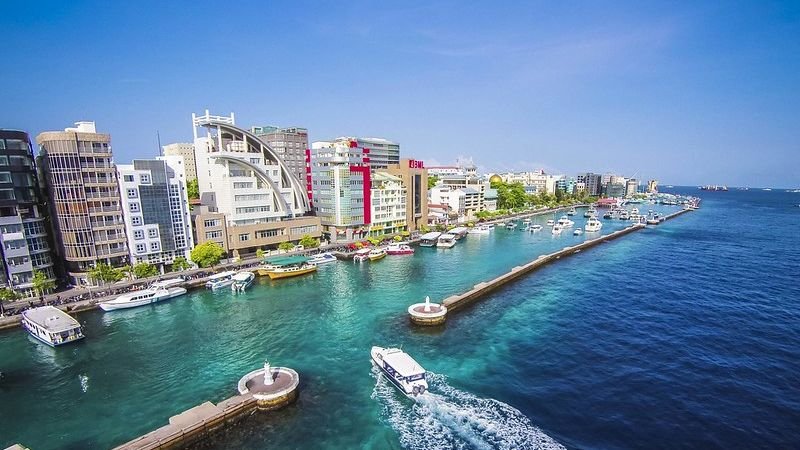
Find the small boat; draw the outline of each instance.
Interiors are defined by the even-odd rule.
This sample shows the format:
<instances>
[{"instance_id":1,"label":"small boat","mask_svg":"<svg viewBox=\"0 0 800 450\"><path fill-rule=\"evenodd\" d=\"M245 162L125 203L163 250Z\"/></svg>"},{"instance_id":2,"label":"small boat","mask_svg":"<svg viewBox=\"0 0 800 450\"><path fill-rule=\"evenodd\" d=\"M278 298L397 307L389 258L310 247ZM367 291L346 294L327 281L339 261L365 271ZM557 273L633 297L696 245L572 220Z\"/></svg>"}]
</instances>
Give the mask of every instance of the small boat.
<instances>
[{"instance_id":1,"label":"small boat","mask_svg":"<svg viewBox=\"0 0 800 450\"><path fill-rule=\"evenodd\" d=\"M369 248L365 248L356 251L354 256L353 258L354 262L363 262L369 260L369 254L371 250Z\"/></svg>"},{"instance_id":2,"label":"small boat","mask_svg":"<svg viewBox=\"0 0 800 450\"><path fill-rule=\"evenodd\" d=\"M412 358L408 354L397 348L385 348L373 346L371 350L371 359L373 364L380 369L385 377L396 387L407 396L412 397L424 394L428 389L428 385L426 379L426 371Z\"/></svg>"},{"instance_id":3,"label":"small boat","mask_svg":"<svg viewBox=\"0 0 800 450\"><path fill-rule=\"evenodd\" d=\"M507 223L505 227L509 230L513 230L517 228L517 226L518 226L516 222L511 221Z\"/></svg>"},{"instance_id":4,"label":"small boat","mask_svg":"<svg viewBox=\"0 0 800 450\"><path fill-rule=\"evenodd\" d=\"M594 207L590 207L584 214L584 217L587 218L593 217L597 215L597 211Z\"/></svg>"},{"instance_id":5,"label":"small boat","mask_svg":"<svg viewBox=\"0 0 800 450\"><path fill-rule=\"evenodd\" d=\"M442 233L440 232L430 232L425 234L420 237L420 246L427 247L435 247L439 237Z\"/></svg>"},{"instance_id":6,"label":"small boat","mask_svg":"<svg viewBox=\"0 0 800 450\"><path fill-rule=\"evenodd\" d=\"M317 265L309 262L303 262L303 263L291 265L286 265L281 267L277 267L271 270L267 273L270 279L279 279L293 277L315 272L317 269Z\"/></svg>"},{"instance_id":7,"label":"small boat","mask_svg":"<svg viewBox=\"0 0 800 450\"><path fill-rule=\"evenodd\" d=\"M570 216L574 216L576 214L576 210L573 206L568 212L567 215Z\"/></svg>"},{"instance_id":8,"label":"small boat","mask_svg":"<svg viewBox=\"0 0 800 450\"><path fill-rule=\"evenodd\" d=\"M522 224L526 227L530 225L531 224L531 220L527 218L523 220Z\"/></svg>"},{"instance_id":9,"label":"small boat","mask_svg":"<svg viewBox=\"0 0 800 450\"><path fill-rule=\"evenodd\" d=\"M586 223L584 228L586 232L596 232L600 231L603 225L602 222L595 218L590 218Z\"/></svg>"},{"instance_id":10,"label":"small boat","mask_svg":"<svg viewBox=\"0 0 800 450\"><path fill-rule=\"evenodd\" d=\"M546 223L547 226L554 226L555 224L555 220L553 219L548 219Z\"/></svg>"},{"instance_id":11,"label":"small boat","mask_svg":"<svg viewBox=\"0 0 800 450\"><path fill-rule=\"evenodd\" d=\"M532 224L529 230L531 232L537 232L542 230L542 225L538 224Z\"/></svg>"},{"instance_id":12,"label":"small boat","mask_svg":"<svg viewBox=\"0 0 800 450\"><path fill-rule=\"evenodd\" d=\"M370 261L374 261L379 260L387 256L387 252L385 248L379 247L380 248L375 248L371 249L367 255L367 256Z\"/></svg>"},{"instance_id":13,"label":"small boat","mask_svg":"<svg viewBox=\"0 0 800 450\"><path fill-rule=\"evenodd\" d=\"M631 216L635 215L639 215L640 212L638 208L634 207L630 212Z\"/></svg>"},{"instance_id":14,"label":"small boat","mask_svg":"<svg viewBox=\"0 0 800 450\"><path fill-rule=\"evenodd\" d=\"M219 273L215 274L208 277L206 282L205 287L209 289L214 290L229 286L233 283L232 276L237 273L234 271L226 271Z\"/></svg>"},{"instance_id":15,"label":"small boat","mask_svg":"<svg viewBox=\"0 0 800 450\"><path fill-rule=\"evenodd\" d=\"M555 224L552 229L551 231L553 235L557 235L561 234L562 230L562 226L558 224Z\"/></svg>"},{"instance_id":16,"label":"small boat","mask_svg":"<svg viewBox=\"0 0 800 450\"><path fill-rule=\"evenodd\" d=\"M241 271L232 276L233 282L231 285L231 290L234 292L244 292L253 282L255 278L255 273L248 271Z\"/></svg>"},{"instance_id":17,"label":"small boat","mask_svg":"<svg viewBox=\"0 0 800 450\"><path fill-rule=\"evenodd\" d=\"M398 243L393 243L389 245L386 249L387 254L392 255L404 255L413 254L414 250L411 246L403 242Z\"/></svg>"},{"instance_id":18,"label":"small boat","mask_svg":"<svg viewBox=\"0 0 800 450\"><path fill-rule=\"evenodd\" d=\"M493 231L495 228L495 224L491 223L485 226L491 231Z\"/></svg>"},{"instance_id":19,"label":"small boat","mask_svg":"<svg viewBox=\"0 0 800 450\"><path fill-rule=\"evenodd\" d=\"M488 225L480 225L469 230L468 233L471 234L488 234L492 231L491 230Z\"/></svg>"},{"instance_id":20,"label":"small boat","mask_svg":"<svg viewBox=\"0 0 800 450\"><path fill-rule=\"evenodd\" d=\"M573 232L574 233L572 234L577 236L582 234L583 232L584 231L580 228L576 228Z\"/></svg>"},{"instance_id":21,"label":"small boat","mask_svg":"<svg viewBox=\"0 0 800 450\"><path fill-rule=\"evenodd\" d=\"M622 220L629 220L629 212L626 210L621 210L619 214L619 219Z\"/></svg>"},{"instance_id":22,"label":"small boat","mask_svg":"<svg viewBox=\"0 0 800 450\"><path fill-rule=\"evenodd\" d=\"M451 248L456 245L456 240L455 235L450 234L446 233L440 236L437 243L437 248Z\"/></svg>"},{"instance_id":23,"label":"small boat","mask_svg":"<svg viewBox=\"0 0 800 450\"><path fill-rule=\"evenodd\" d=\"M603 219L613 219L613 213L612 211L607 211L603 216L602 215Z\"/></svg>"},{"instance_id":24,"label":"small boat","mask_svg":"<svg viewBox=\"0 0 800 450\"><path fill-rule=\"evenodd\" d=\"M647 216L646 223L648 225L658 225L661 221L659 214L654 212L652 212Z\"/></svg>"},{"instance_id":25,"label":"small boat","mask_svg":"<svg viewBox=\"0 0 800 450\"><path fill-rule=\"evenodd\" d=\"M318 266L318 265L335 262L338 260L332 253L325 252L325 253L318 254L312 257L308 261L308 263L313 264Z\"/></svg>"},{"instance_id":26,"label":"small boat","mask_svg":"<svg viewBox=\"0 0 800 450\"><path fill-rule=\"evenodd\" d=\"M456 236L456 240L459 240L465 236L468 232L468 228L464 227L456 227L447 232Z\"/></svg>"},{"instance_id":27,"label":"small boat","mask_svg":"<svg viewBox=\"0 0 800 450\"><path fill-rule=\"evenodd\" d=\"M574 226L574 221L570 220L567 216L563 216L558 220L557 224L561 226L563 228L568 228Z\"/></svg>"},{"instance_id":28,"label":"small boat","mask_svg":"<svg viewBox=\"0 0 800 450\"><path fill-rule=\"evenodd\" d=\"M76 341L84 338L82 327L78 321L63 311L53 306L44 306L26 310L22 312L22 326L31 336L48 345L54 347Z\"/></svg>"},{"instance_id":29,"label":"small boat","mask_svg":"<svg viewBox=\"0 0 800 450\"><path fill-rule=\"evenodd\" d=\"M169 279L171 280L158 281L153 283L146 289L139 291L132 292L121 295L117 298L99 303L100 308L106 311L125 309L146 305L169 299L186 294L187 289L176 285L185 282L181 279Z\"/></svg>"}]
</instances>

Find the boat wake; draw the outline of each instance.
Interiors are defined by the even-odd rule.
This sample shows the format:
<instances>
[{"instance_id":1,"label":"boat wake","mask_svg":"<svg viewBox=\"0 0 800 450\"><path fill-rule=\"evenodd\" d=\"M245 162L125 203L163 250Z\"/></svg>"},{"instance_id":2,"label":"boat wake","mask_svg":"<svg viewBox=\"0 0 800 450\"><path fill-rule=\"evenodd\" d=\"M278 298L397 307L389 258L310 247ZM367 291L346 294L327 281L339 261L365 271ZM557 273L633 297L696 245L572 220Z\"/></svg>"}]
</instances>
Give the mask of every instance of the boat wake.
<instances>
[{"instance_id":1,"label":"boat wake","mask_svg":"<svg viewBox=\"0 0 800 450\"><path fill-rule=\"evenodd\" d=\"M413 401L407 399L401 394L383 377L378 369L373 367L373 375L377 380L372 396L382 404L383 419L387 421L398 434L402 446L407 449L563 449L565 448L532 424L521 412L509 405L493 399L483 399L448 385L445 376L428 372L426 376L430 390Z\"/></svg>"}]
</instances>

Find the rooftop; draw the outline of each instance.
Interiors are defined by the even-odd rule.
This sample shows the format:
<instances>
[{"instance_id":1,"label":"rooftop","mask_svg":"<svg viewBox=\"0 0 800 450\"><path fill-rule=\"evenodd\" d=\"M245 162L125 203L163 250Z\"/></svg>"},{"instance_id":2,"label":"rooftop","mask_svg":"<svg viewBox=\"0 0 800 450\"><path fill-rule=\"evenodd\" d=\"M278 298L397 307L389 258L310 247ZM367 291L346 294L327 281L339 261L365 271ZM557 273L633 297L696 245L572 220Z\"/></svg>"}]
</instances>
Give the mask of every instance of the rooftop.
<instances>
[{"instance_id":1,"label":"rooftop","mask_svg":"<svg viewBox=\"0 0 800 450\"><path fill-rule=\"evenodd\" d=\"M81 326L79 322L61 310L52 306L45 306L27 310L23 312L23 317L53 333L58 333L70 330Z\"/></svg>"},{"instance_id":2,"label":"rooftop","mask_svg":"<svg viewBox=\"0 0 800 450\"><path fill-rule=\"evenodd\" d=\"M424 373L425 369L420 366L416 361L407 354L397 349L395 352L391 352L385 355L383 359L388 364L397 372L404 377L406 377L417 374Z\"/></svg>"}]
</instances>

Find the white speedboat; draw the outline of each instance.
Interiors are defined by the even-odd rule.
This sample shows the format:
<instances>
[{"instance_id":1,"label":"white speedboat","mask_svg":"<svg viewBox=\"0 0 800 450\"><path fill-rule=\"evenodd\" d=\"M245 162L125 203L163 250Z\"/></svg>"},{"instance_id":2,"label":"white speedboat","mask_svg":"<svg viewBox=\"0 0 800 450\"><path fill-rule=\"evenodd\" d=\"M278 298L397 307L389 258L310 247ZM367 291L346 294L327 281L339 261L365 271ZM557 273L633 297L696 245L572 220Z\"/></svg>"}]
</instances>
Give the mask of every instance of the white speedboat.
<instances>
[{"instance_id":1,"label":"white speedboat","mask_svg":"<svg viewBox=\"0 0 800 450\"><path fill-rule=\"evenodd\" d=\"M584 231L580 228L576 228L573 232L574 233L572 234L577 236L582 234L583 232Z\"/></svg>"},{"instance_id":2,"label":"white speedboat","mask_svg":"<svg viewBox=\"0 0 800 450\"><path fill-rule=\"evenodd\" d=\"M523 226L527 227L531 224L531 220L526 218L527 219L524 219L522 223L523 225Z\"/></svg>"},{"instance_id":3,"label":"white speedboat","mask_svg":"<svg viewBox=\"0 0 800 450\"><path fill-rule=\"evenodd\" d=\"M510 221L512 222L508 222L505 227L509 230L513 230L517 228L517 226L518 226L516 222Z\"/></svg>"},{"instance_id":4,"label":"white speedboat","mask_svg":"<svg viewBox=\"0 0 800 450\"><path fill-rule=\"evenodd\" d=\"M353 259L354 262L363 262L369 260L369 255L371 251L372 250L368 248L364 248L356 251L354 256Z\"/></svg>"},{"instance_id":5,"label":"white speedboat","mask_svg":"<svg viewBox=\"0 0 800 450\"><path fill-rule=\"evenodd\" d=\"M206 282L205 287L212 290L216 290L225 287L230 286L233 282L232 277L237 273L234 271L225 271L220 273L215 274L208 277Z\"/></svg>"},{"instance_id":6,"label":"white speedboat","mask_svg":"<svg viewBox=\"0 0 800 450\"><path fill-rule=\"evenodd\" d=\"M634 207L635 208L632 208L630 212L631 216L635 215L639 215L640 212L638 208Z\"/></svg>"},{"instance_id":7,"label":"white speedboat","mask_svg":"<svg viewBox=\"0 0 800 450\"><path fill-rule=\"evenodd\" d=\"M255 278L255 273L248 271L242 271L235 274L232 278L233 282L231 285L231 290L234 292L243 292L250 286L251 286Z\"/></svg>"},{"instance_id":8,"label":"white speedboat","mask_svg":"<svg viewBox=\"0 0 800 450\"><path fill-rule=\"evenodd\" d=\"M560 235L562 231L562 226L558 224L555 224L552 229L551 232L553 235Z\"/></svg>"},{"instance_id":9,"label":"white speedboat","mask_svg":"<svg viewBox=\"0 0 800 450\"><path fill-rule=\"evenodd\" d=\"M619 214L619 219L622 220L629 220L630 216L629 217L629 212L626 210L621 210Z\"/></svg>"},{"instance_id":10,"label":"white speedboat","mask_svg":"<svg viewBox=\"0 0 800 450\"><path fill-rule=\"evenodd\" d=\"M445 233L440 236L437 243L437 248L452 248L456 243L456 236L449 233Z\"/></svg>"},{"instance_id":11,"label":"white speedboat","mask_svg":"<svg viewBox=\"0 0 800 450\"><path fill-rule=\"evenodd\" d=\"M546 223L547 226L551 226L551 227L555 225L555 220L553 219L548 219Z\"/></svg>"},{"instance_id":12,"label":"white speedboat","mask_svg":"<svg viewBox=\"0 0 800 450\"><path fill-rule=\"evenodd\" d=\"M492 231L491 230L488 225L480 225L476 227L474 227L467 232L470 234L488 234Z\"/></svg>"},{"instance_id":13,"label":"white speedboat","mask_svg":"<svg viewBox=\"0 0 800 450\"><path fill-rule=\"evenodd\" d=\"M573 206L568 212L567 214L568 216L572 216L576 214L576 210Z\"/></svg>"},{"instance_id":14,"label":"white speedboat","mask_svg":"<svg viewBox=\"0 0 800 450\"><path fill-rule=\"evenodd\" d=\"M597 214L597 210L593 207L591 207L585 211L584 216L586 218L595 217Z\"/></svg>"},{"instance_id":15,"label":"white speedboat","mask_svg":"<svg viewBox=\"0 0 800 450\"><path fill-rule=\"evenodd\" d=\"M380 369L385 377L402 392L406 395L413 398L418 395L424 394L428 389L428 385L426 379L426 371L412 358L408 354L397 348L385 348L373 346L371 350L371 359L373 364Z\"/></svg>"},{"instance_id":16,"label":"white speedboat","mask_svg":"<svg viewBox=\"0 0 800 450\"><path fill-rule=\"evenodd\" d=\"M495 228L495 224L493 224L491 223L485 226L491 231L493 231Z\"/></svg>"},{"instance_id":17,"label":"white speedboat","mask_svg":"<svg viewBox=\"0 0 800 450\"><path fill-rule=\"evenodd\" d=\"M309 259L308 263L312 264L317 265L335 262L338 260L333 254L326 252L314 256Z\"/></svg>"},{"instance_id":18,"label":"white speedboat","mask_svg":"<svg viewBox=\"0 0 800 450\"><path fill-rule=\"evenodd\" d=\"M99 303L100 308L106 311L131 308L150 304L169 299L186 294L187 289L176 285L184 282L180 279L170 279L172 280L157 281L144 290L132 292L121 295L115 299Z\"/></svg>"},{"instance_id":19,"label":"white speedboat","mask_svg":"<svg viewBox=\"0 0 800 450\"><path fill-rule=\"evenodd\" d=\"M574 226L574 221L570 220L567 216L563 216L558 220L557 224L561 226L563 228L568 228Z\"/></svg>"},{"instance_id":20,"label":"white speedboat","mask_svg":"<svg viewBox=\"0 0 800 450\"><path fill-rule=\"evenodd\" d=\"M538 232L542 230L542 225L538 224L533 224L532 226L531 224L529 231L532 232Z\"/></svg>"},{"instance_id":21,"label":"white speedboat","mask_svg":"<svg viewBox=\"0 0 800 450\"><path fill-rule=\"evenodd\" d=\"M30 335L50 346L54 347L79 340L84 338L81 325L78 321L61 310L52 306L44 306L26 310L22 312L22 325Z\"/></svg>"},{"instance_id":22,"label":"white speedboat","mask_svg":"<svg viewBox=\"0 0 800 450\"><path fill-rule=\"evenodd\" d=\"M389 245L386 249L387 254L392 255L404 255L413 254L415 250L411 246L404 242L400 242L398 243L393 243Z\"/></svg>"},{"instance_id":23,"label":"white speedboat","mask_svg":"<svg viewBox=\"0 0 800 450\"><path fill-rule=\"evenodd\" d=\"M585 227L584 227L586 232L597 232L601 230L603 226L602 222L595 218L591 218L586 222Z\"/></svg>"}]
</instances>

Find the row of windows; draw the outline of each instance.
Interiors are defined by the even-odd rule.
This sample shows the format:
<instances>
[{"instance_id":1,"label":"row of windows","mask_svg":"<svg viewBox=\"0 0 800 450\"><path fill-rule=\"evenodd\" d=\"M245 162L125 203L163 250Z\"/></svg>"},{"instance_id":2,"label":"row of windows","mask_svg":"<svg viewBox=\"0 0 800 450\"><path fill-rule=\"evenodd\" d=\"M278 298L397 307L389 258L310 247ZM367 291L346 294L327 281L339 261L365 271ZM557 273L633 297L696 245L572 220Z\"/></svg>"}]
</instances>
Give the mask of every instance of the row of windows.
<instances>
[{"instance_id":1,"label":"row of windows","mask_svg":"<svg viewBox=\"0 0 800 450\"><path fill-rule=\"evenodd\" d=\"M147 229L148 233L148 237L151 238L158 238L158 229L154 228ZM138 240L143 239L144 239L144 230L134 230L134 239Z\"/></svg>"},{"instance_id":2,"label":"row of windows","mask_svg":"<svg viewBox=\"0 0 800 450\"><path fill-rule=\"evenodd\" d=\"M143 243L137 243L135 249L136 249L136 253L145 253L147 250L147 245ZM158 242L151 242L150 245L150 251L159 251L160 249L160 243Z\"/></svg>"},{"instance_id":3,"label":"row of windows","mask_svg":"<svg viewBox=\"0 0 800 450\"><path fill-rule=\"evenodd\" d=\"M0 155L0 166L17 165L22 165L28 167L32 166L31 158L26 156L16 155L5 156L7 155Z\"/></svg>"},{"instance_id":4,"label":"row of windows","mask_svg":"<svg viewBox=\"0 0 800 450\"><path fill-rule=\"evenodd\" d=\"M233 199L237 202L250 201L255 201L268 200L271 194L245 194L243 195L235 195Z\"/></svg>"},{"instance_id":5,"label":"row of windows","mask_svg":"<svg viewBox=\"0 0 800 450\"><path fill-rule=\"evenodd\" d=\"M217 227L221 226L221 220L219 219L208 219L204 220L204 227L206 228Z\"/></svg>"},{"instance_id":6,"label":"row of windows","mask_svg":"<svg viewBox=\"0 0 800 450\"><path fill-rule=\"evenodd\" d=\"M214 239L218 239L223 237L223 233L219 230L214 230L216 231L207 231L206 234L206 238L207 240Z\"/></svg>"},{"instance_id":7,"label":"row of windows","mask_svg":"<svg viewBox=\"0 0 800 450\"><path fill-rule=\"evenodd\" d=\"M271 208L268 204L264 206L248 207L244 207L236 208L236 213L239 214L243 214L261 212L268 212L272 209Z\"/></svg>"},{"instance_id":8,"label":"row of windows","mask_svg":"<svg viewBox=\"0 0 800 450\"><path fill-rule=\"evenodd\" d=\"M150 174L141 174L140 177L140 184L151 184ZM123 176L123 180L126 182L134 182L135 180L135 176L131 174L128 174Z\"/></svg>"}]
</instances>

